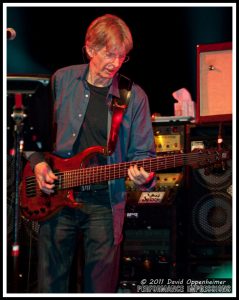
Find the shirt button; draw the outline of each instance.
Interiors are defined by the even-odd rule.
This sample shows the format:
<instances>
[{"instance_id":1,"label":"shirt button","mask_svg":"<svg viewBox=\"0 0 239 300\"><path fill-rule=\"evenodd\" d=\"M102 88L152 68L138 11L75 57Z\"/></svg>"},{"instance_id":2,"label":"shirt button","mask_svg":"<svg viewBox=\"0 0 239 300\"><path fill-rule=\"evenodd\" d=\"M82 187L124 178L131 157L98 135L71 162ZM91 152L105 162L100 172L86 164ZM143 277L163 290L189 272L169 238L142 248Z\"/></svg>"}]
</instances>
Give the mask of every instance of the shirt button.
<instances>
[{"instance_id":1,"label":"shirt button","mask_svg":"<svg viewBox=\"0 0 239 300\"><path fill-rule=\"evenodd\" d=\"M71 154L71 152L66 153L68 154L69 157Z\"/></svg>"},{"instance_id":2,"label":"shirt button","mask_svg":"<svg viewBox=\"0 0 239 300\"><path fill-rule=\"evenodd\" d=\"M82 114L77 115L80 117L82 117Z\"/></svg>"},{"instance_id":3,"label":"shirt button","mask_svg":"<svg viewBox=\"0 0 239 300\"><path fill-rule=\"evenodd\" d=\"M85 97L88 98L90 96L87 94L85 94Z\"/></svg>"},{"instance_id":4,"label":"shirt button","mask_svg":"<svg viewBox=\"0 0 239 300\"><path fill-rule=\"evenodd\" d=\"M75 134L74 132L72 135L73 137L77 135Z\"/></svg>"}]
</instances>

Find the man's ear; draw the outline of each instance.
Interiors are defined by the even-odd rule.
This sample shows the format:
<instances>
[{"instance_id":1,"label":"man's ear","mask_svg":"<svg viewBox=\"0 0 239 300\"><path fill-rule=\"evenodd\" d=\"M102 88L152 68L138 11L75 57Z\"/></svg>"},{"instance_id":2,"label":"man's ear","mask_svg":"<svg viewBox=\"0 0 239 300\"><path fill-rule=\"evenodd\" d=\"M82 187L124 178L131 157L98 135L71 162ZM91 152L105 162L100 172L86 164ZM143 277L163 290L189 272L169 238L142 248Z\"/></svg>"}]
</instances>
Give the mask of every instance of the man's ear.
<instances>
[{"instance_id":1,"label":"man's ear","mask_svg":"<svg viewBox=\"0 0 239 300\"><path fill-rule=\"evenodd\" d=\"M94 49L88 46L85 46L87 56L91 59L93 57L94 53Z\"/></svg>"}]
</instances>

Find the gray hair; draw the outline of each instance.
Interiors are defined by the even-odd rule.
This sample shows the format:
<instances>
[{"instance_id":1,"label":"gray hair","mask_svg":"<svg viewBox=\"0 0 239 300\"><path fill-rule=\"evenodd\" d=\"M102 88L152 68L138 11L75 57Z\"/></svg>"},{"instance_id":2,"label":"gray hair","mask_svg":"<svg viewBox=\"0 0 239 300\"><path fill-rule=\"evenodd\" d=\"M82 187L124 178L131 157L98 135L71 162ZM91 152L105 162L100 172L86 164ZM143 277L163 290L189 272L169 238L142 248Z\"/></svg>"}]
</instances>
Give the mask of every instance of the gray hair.
<instances>
[{"instance_id":1,"label":"gray hair","mask_svg":"<svg viewBox=\"0 0 239 300\"><path fill-rule=\"evenodd\" d=\"M128 27L124 21L118 17L110 14L106 14L102 16L95 19L89 26L86 33L85 40L85 45L93 49L99 50L106 46L117 49L123 49L127 54L133 47L133 42L131 33Z\"/></svg>"}]
</instances>

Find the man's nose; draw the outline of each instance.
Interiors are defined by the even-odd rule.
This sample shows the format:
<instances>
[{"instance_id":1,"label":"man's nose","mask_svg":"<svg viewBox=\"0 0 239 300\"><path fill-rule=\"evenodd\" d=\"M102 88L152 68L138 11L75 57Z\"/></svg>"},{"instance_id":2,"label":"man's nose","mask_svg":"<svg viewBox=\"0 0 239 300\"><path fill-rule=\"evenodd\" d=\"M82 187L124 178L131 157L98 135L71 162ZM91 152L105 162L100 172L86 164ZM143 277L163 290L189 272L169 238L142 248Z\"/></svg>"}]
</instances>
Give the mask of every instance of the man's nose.
<instances>
[{"instance_id":1,"label":"man's nose","mask_svg":"<svg viewBox=\"0 0 239 300\"><path fill-rule=\"evenodd\" d=\"M122 58L121 58L117 56L113 58L115 59L112 60L112 64L116 67L117 67L121 66L123 62Z\"/></svg>"}]
</instances>

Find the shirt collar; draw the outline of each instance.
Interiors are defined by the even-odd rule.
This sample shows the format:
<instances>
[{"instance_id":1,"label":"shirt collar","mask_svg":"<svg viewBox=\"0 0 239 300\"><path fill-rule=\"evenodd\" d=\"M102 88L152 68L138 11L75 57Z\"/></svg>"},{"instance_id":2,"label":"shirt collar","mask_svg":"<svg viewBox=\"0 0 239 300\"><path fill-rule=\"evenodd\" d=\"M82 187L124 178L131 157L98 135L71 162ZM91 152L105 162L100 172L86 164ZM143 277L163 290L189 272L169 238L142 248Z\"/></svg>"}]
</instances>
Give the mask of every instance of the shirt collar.
<instances>
[{"instance_id":1,"label":"shirt collar","mask_svg":"<svg viewBox=\"0 0 239 300\"><path fill-rule=\"evenodd\" d=\"M89 64L83 64L82 64L80 69L79 67L79 75L78 73L77 78L85 81L87 80L87 76L89 68Z\"/></svg>"},{"instance_id":2,"label":"shirt collar","mask_svg":"<svg viewBox=\"0 0 239 300\"><path fill-rule=\"evenodd\" d=\"M114 96L119 98L120 96L118 85L119 76L118 72L114 77L112 81L112 84L110 85L109 94L110 95ZM79 73L77 77L77 78L83 80L86 84L87 79L87 75L89 70L89 64L83 64L81 70L80 68Z\"/></svg>"}]
</instances>

